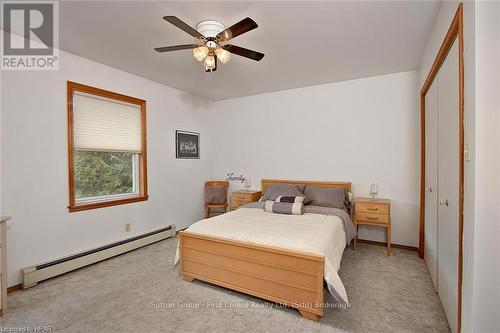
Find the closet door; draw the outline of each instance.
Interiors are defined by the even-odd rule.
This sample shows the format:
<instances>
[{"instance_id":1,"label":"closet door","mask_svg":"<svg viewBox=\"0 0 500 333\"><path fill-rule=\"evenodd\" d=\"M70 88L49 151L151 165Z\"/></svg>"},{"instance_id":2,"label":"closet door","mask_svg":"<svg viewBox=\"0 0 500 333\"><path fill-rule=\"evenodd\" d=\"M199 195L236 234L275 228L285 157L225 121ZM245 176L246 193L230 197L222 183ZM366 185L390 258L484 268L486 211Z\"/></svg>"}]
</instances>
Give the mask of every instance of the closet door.
<instances>
[{"instance_id":1,"label":"closet door","mask_svg":"<svg viewBox=\"0 0 500 333\"><path fill-rule=\"evenodd\" d=\"M438 83L435 79L425 97L425 155L425 178L426 182L425 187L425 245L424 256L435 290L437 290L438 240L438 132Z\"/></svg>"},{"instance_id":2,"label":"closet door","mask_svg":"<svg viewBox=\"0 0 500 333\"><path fill-rule=\"evenodd\" d=\"M456 333L458 294L458 214L459 190L459 70L458 41L455 41L437 76L438 84L438 153L439 157L438 166L439 207L438 212L438 272L437 277L438 293L452 331Z\"/></svg>"}]
</instances>

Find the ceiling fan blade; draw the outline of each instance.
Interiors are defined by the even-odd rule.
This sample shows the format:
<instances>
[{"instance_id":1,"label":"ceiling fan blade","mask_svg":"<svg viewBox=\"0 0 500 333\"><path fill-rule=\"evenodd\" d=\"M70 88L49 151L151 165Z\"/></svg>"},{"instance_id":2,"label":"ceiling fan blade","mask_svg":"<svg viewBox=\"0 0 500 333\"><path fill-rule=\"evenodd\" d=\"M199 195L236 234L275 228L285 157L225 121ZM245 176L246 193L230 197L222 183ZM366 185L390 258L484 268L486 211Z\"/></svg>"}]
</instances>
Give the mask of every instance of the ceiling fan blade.
<instances>
[{"instance_id":1,"label":"ceiling fan blade","mask_svg":"<svg viewBox=\"0 0 500 333\"><path fill-rule=\"evenodd\" d=\"M223 48L233 54L234 54L248 58L256 61L260 61L264 56L264 54L259 52L240 47L234 45L228 44L221 47Z\"/></svg>"},{"instance_id":2,"label":"ceiling fan blade","mask_svg":"<svg viewBox=\"0 0 500 333\"><path fill-rule=\"evenodd\" d=\"M188 49L192 49L197 47L200 45L194 44L187 44L183 45L175 45L175 46L159 47L154 49L158 52L164 52L180 50Z\"/></svg>"},{"instance_id":3,"label":"ceiling fan blade","mask_svg":"<svg viewBox=\"0 0 500 333\"><path fill-rule=\"evenodd\" d=\"M192 36L196 38L202 39L206 38L203 35L193 28L175 16L164 16L163 19L164 19L175 26L191 35Z\"/></svg>"},{"instance_id":4,"label":"ceiling fan blade","mask_svg":"<svg viewBox=\"0 0 500 333\"><path fill-rule=\"evenodd\" d=\"M258 27L257 23L250 18L248 17L235 24L223 31L219 33L216 37L218 41L227 41L235 37L252 30Z\"/></svg>"}]
</instances>

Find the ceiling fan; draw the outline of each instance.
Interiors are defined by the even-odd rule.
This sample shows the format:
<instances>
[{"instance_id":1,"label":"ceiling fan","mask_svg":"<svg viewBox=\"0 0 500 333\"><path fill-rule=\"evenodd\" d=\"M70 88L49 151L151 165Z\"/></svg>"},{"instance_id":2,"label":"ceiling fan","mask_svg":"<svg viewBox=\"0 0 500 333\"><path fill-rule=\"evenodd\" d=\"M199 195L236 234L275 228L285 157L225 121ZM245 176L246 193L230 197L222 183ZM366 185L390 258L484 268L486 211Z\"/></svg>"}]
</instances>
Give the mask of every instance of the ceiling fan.
<instances>
[{"instance_id":1,"label":"ceiling fan","mask_svg":"<svg viewBox=\"0 0 500 333\"><path fill-rule=\"evenodd\" d=\"M226 29L222 23L212 20L207 20L200 22L197 26L196 30L175 16L166 16L162 18L197 39L198 44L188 44L154 48L158 52L165 52L188 49L192 49L194 58L198 61L204 61L204 67L206 72L212 72L217 70L217 60L225 64L230 60L231 54L242 56L259 62L265 56L262 53L226 43L231 39L254 29L258 27L257 23L250 18L246 18Z\"/></svg>"}]
</instances>

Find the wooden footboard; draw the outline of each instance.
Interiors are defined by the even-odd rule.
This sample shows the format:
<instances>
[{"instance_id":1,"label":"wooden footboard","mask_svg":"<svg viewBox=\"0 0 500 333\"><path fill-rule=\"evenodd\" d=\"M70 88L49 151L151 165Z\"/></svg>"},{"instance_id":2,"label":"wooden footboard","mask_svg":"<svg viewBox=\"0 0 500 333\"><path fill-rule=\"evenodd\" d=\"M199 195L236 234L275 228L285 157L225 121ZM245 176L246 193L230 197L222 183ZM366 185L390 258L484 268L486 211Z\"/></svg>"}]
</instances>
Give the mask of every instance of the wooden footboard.
<instances>
[{"instance_id":1,"label":"wooden footboard","mask_svg":"<svg viewBox=\"0 0 500 333\"><path fill-rule=\"evenodd\" d=\"M297 309L305 318L317 321L323 314L323 282L324 260L322 256L249 243L245 242L229 240L217 237L205 236L184 231L179 233L180 245L180 270L185 280L190 281L197 279L289 306Z\"/></svg>"}]
</instances>

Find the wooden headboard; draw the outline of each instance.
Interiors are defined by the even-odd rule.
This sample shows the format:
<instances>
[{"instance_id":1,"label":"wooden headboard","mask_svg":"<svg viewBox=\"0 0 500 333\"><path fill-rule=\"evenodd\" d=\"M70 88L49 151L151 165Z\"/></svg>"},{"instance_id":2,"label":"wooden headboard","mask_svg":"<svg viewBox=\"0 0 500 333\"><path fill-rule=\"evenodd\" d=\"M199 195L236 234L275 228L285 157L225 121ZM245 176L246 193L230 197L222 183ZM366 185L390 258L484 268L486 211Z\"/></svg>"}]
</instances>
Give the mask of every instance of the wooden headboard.
<instances>
[{"instance_id":1,"label":"wooden headboard","mask_svg":"<svg viewBox=\"0 0 500 333\"><path fill-rule=\"evenodd\" d=\"M264 194L268 186L272 185L283 184L294 184L298 185L302 184L311 186L324 187L338 187L343 188L347 191L351 192L351 182L339 182L317 181L311 181L291 180L287 180L265 179L261 179L261 189Z\"/></svg>"}]
</instances>

